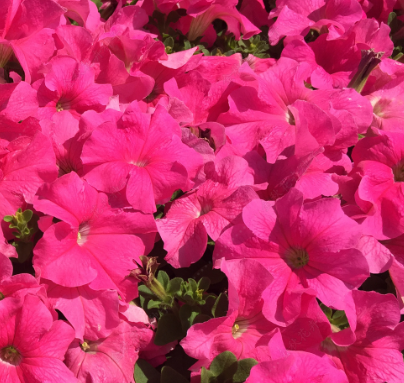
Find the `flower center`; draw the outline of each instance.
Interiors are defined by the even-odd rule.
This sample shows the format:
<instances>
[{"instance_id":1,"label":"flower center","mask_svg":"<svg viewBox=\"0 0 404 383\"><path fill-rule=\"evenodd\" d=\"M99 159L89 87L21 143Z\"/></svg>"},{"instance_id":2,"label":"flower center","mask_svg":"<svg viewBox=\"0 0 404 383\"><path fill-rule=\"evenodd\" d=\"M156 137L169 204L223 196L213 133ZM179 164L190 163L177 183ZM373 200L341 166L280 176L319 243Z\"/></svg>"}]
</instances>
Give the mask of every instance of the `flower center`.
<instances>
[{"instance_id":1,"label":"flower center","mask_svg":"<svg viewBox=\"0 0 404 383\"><path fill-rule=\"evenodd\" d=\"M402 160L395 166L394 166L392 170L394 175L394 181L397 182L404 182L404 160Z\"/></svg>"},{"instance_id":2,"label":"flower center","mask_svg":"<svg viewBox=\"0 0 404 383\"><path fill-rule=\"evenodd\" d=\"M232 330L232 335L234 339L236 339L240 338L242 334L246 332L248 328L249 322L247 319L237 318L237 319L233 325Z\"/></svg>"},{"instance_id":3,"label":"flower center","mask_svg":"<svg viewBox=\"0 0 404 383\"><path fill-rule=\"evenodd\" d=\"M288 109L286 114L286 118L287 122L291 125L296 125L295 119L293 115L289 109Z\"/></svg>"},{"instance_id":4,"label":"flower center","mask_svg":"<svg viewBox=\"0 0 404 383\"><path fill-rule=\"evenodd\" d=\"M13 54L13 49L7 44L0 44L0 68L4 68L10 59Z\"/></svg>"},{"instance_id":5,"label":"flower center","mask_svg":"<svg viewBox=\"0 0 404 383\"><path fill-rule=\"evenodd\" d=\"M133 160L128 163L138 167L146 167L148 165L148 161L146 160L139 160L135 161Z\"/></svg>"},{"instance_id":6,"label":"flower center","mask_svg":"<svg viewBox=\"0 0 404 383\"><path fill-rule=\"evenodd\" d=\"M89 222L85 222L81 224L80 223L77 237L77 243L81 246L85 243L86 243L90 230L90 225L87 223Z\"/></svg>"},{"instance_id":7,"label":"flower center","mask_svg":"<svg viewBox=\"0 0 404 383\"><path fill-rule=\"evenodd\" d=\"M63 101L62 99L57 102L56 107L57 112L60 112L64 110L68 110L71 109L70 106L70 101L68 100Z\"/></svg>"},{"instance_id":8,"label":"flower center","mask_svg":"<svg viewBox=\"0 0 404 383\"><path fill-rule=\"evenodd\" d=\"M0 350L0 359L3 361L13 365L17 365L21 362L22 358L21 354L19 352L16 348L12 346L8 346Z\"/></svg>"},{"instance_id":9,"label":"flower center","mask_svg":"<svg viewBox=\"0 0 404 383\"><path fill-rule=\"evenodd\" d=\"M208 203L208 204L203 205L200 212L200 216L204 215L208 213L212 210L213 207L212 204Z\"/></svg>"},{"instance_id":10,"label":"flower center","mask_svg":"<svg viewBox=\"0 0 404 383\"><path fill-rule=\"evenodd\" d=\"M285 253L285 258L287 263L290 267L295 269L299 269L303 267L307 264L309 260L309 256L306 250L301 248L289 248Z\"/></svg>"},{"instance_id":11,"label":"flower center","mask_svg":"<svg viewBox=\"0 0 404 383\"><path fill-rule=\"evenodd\" d=\"M5 298L4 294L0 292L0 301L4 299Z\"/></svg>"},{"instance_id":12,"label":"flower center","mask_svg":"<svg viewBox=\"0 0 404 383\"><path fill-rule=\"evenodd\" d=\"M373 107L373 113L377 116L381 118L383 118L387 117L387 109L391 103L393 101L391 100L378 97L371 100L371 103Z\"/></svg>"},{"instance_id":13,"label":"flower center","mask_svg":"<svg viewBox=\"0 0 404 383\"><path fill-rule=\"evenodd\" d=\"M286 113L286 121L291 125L296 125L295 117L289 109L288 107L288 111Z\"/></svg>"},{"instance_id":14,"label":"flower center","mask_svg":"<svg viewBox=\"0 0 404 383\"><path fill-rule=\"evenodd\" d=\"M84 341L80 346L83 351L85 352L89 351L91 347L90 346L87 341Z\"/></svg>"}]
</instances>

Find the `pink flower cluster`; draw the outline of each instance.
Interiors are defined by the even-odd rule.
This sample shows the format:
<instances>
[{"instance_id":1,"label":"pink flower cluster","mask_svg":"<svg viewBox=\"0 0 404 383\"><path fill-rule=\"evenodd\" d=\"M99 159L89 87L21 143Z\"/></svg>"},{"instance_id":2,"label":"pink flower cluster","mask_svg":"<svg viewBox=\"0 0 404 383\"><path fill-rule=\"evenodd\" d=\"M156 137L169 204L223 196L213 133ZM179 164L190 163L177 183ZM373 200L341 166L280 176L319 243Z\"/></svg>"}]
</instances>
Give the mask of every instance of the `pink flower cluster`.
<instances>
[{"instance_id":1,"label":"pink flower cluster","mask_svg":"<svg viewBox=\"0 0 404 383\"><path fill-rule=\"evenodd\" d=\"M402 0L277 0L275 8L267 12L262 0L211 0L174 0L104 1L99 10L91 0L5 0L0 15L0 240L0 381L5 383L66 382L133 383L135 362L140 358L157 368L177 344L193 359L191 382L200 383L215 357L229 350L239 359L256 359L246 383L317 382L365 383L376 382L400 383L404 381L404 326L399 319L404 310L404 66L391 58L394 47L387 22L392 9L402 10ZM226 275L229 305L226 314L194 323L179 341L157 346L154 341L159 323L132 301L139 296L139 269L144 255L153 255L160 242L166 250L165 261L175 269L190 267L212 250L211 265ZM279 59L239 54L210 56L200 53L199 41L211 48L218 37L212 21L221 19L235 38L247 40L267 26L270 45L284 44ZM156 12L163 15L171 29L181 31L192 44L191 48L168 54L160 29L151 22ZM8 224L30 210L37 218L39 231L30 237L16 236L15 227L23 234L24 226ZM380 274L392 284L387 295L365 287L371 275ZM19 266L16 248L32 245L32 274ZM179 9L183 11L175 20L168 17ZM343 315L346 321L338 323L336 315Z\"/></svg>"}]
</instances>

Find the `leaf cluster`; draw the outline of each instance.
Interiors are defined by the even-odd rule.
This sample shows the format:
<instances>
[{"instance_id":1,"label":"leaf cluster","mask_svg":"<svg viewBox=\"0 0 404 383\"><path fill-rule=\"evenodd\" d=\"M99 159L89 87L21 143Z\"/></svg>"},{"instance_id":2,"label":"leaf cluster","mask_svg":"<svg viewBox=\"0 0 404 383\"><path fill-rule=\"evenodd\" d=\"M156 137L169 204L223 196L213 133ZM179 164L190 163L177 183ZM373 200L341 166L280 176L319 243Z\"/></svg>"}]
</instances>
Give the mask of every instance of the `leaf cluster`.
<instances>
[{"instance_id":1,"label":"leaf cluster","mask_svg":"<svg viewBox=\"0 0 404 383\"><path fill-rule=\"evenodd\" d=\"M209 368L202 367L201 374L201 383L240 383L245 382L249 375L252 367L259 363L256 360L251 358L243 359L238 361L235 355L229 351L225 351L214 358ZM188 383L188 380L181 374L169 366L165 366L161 369L161 373L159 372L147 362L140 359L136 363L134 376L136 383Z\"/></svg>"},{"instance_id":2,"label":"leaf cluster","mask_svg":"<svg viewBox=\"0 0 404 383\"><path fill-rule=\"evenodd\" d=\"M227 295L222 293L218 296L208 293L210 282L209 278L203 277L198 280L189 277L187 281L179 277L169 278L168 274L161 269L158 273L156 280L159 285L159 291L164 291L164 294L159 293L158 295L153 292L155 285L151 285L147 286L143 284L139 286L139 299L140 305L147 313L151 317L157 318L158 324L155 339L154 341L156 345L164 345L184 337L187 331L193 324L202 323L210 319L225 315L227 311L228 304Z\"/></svg>"},{"instance_id":3,"label":"leaf cluster","mask_svg":"<svg viewBox=\"0 0 404 383\"><path fill-rule=\"evenodd\" d=\"M32 239L37 232L38 228L37 224L38 218L33 212L34 211L28 209L23 212L20 207L14 215L7 215L3 218L5 222L9 223L9 228L13 230L12 233L16 239L12 244L16 247L19 262L24 262L30 258L34 245Z\"/></svg>"}]
</instances>

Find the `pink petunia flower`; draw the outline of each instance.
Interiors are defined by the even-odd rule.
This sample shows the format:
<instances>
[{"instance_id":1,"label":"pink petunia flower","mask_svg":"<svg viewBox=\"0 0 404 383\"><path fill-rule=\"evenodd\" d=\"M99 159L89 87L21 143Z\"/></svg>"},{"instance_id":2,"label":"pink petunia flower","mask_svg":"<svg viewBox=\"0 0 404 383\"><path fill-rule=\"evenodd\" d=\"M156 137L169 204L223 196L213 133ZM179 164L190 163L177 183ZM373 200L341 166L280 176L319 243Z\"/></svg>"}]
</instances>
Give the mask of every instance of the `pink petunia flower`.
<instances>
[{"instance_id":1,"label":"pink petunia flower","mask_svg":"<svg viewBox=\"0 0 404 383\"><path fill-rule=\"evenodd\" d=\"M149 213L156 211L156 204L164 203L169 201L174 191L178 189L187 190L194 186L192 181L202 164L202 157L198 153L181 142L181 131L179 126L168 114L163 107L158 107L152 116L141 112L136 104L131 104L117 124L104 124L95 129L84 145L81 158L84 165L84 178L93 186L99 190L109 193L115 193L125 188L126 197L131 206L135 209Z\"/></svg>"},{"instance_id":2,"label":"pink petunia flower","mask_svg":"<svg viewBox=\"0 0 404 383\"><path fill-rule=\"evenodd\" d=\"M67 348L74 338L74 331L71 326L60 320L54 321L48 309L38 297L31 295L27 295L22 306L9 305L6 311L0 302L0 319L3 324L0 330L0 377L3 382L18 383L32 382L37 383L43 382L56 383L60 382L73 383L78 381L63 362Z\"/></svg>"},{"instance_id":3,"label":"pink petunia flower","mask_svg":"<svg viewBox=\"0 0 404 383\"><path fill-rule=\"evenodd\" d=\"M75 118L79 118L81 114L88 110L94 110L100 112L104 110L112 94L112 87L108 84L96 84L94 81L95 74L94 69L87 65L76 61L74 58L65 56L57 56L52 59L48 65L49 70L44 79L37 81L34 85L38 92L37 94L39 106L38 115L41 119L46 118L51 118L54 114L63 110L68 110Z\"/></svg>"},{"instance_id":4,"label":"pink petunia flower","mask_svg":"<svg viewBox=\"0 0 404 383\"><path fill-rule=\"evenodd\" d=\"M4 151L0 157L0 193L2 196L0 203L0 216L10 215L14 215L18 208L25 210L27 203L32 203L34 195L40 186L45 182L51 182L57 178L57 170L55 156L49 140L41 132L28 132L33 134L31 137L22 129L23 133L17 129L25 126L22 124L16 124L16 130L11 130L14 126L10 126L0 135L6 138ZM5 234L8 239L11 234L7 224L3 221L2 225L5 230ZM30 126L26 126L29 131ZM7 141L11 138L10 142Z\"/></svg>"},{"instance_id":5,"label":"pink petunia flower","mask_svg":"<svg viewBox=\"0 0 404 383\"><path fill-rule=\"evenodd\" d=\"M321 34L314 42L306 43L302 37L290 37L285 40L285 47L282 52L282 57L288 57L299 62L303 62L310 63L312 70L310 77L310 82L313 87L320 89L345 88L356 73L361 60L361 50L368 50L373 49L377 52L383 52L385 58L391 55L394 47L393 42L389 39L390 28L382 22L381 26L375 19L365 19L359 21L342 36L340 38L329 40L329 34Z\"/></svg>"},{"instance_id":6,"label":"pink petunia flower","mask_svg":"<svg viewBox=\"0 0 404 383\"><path fill-rule=\"evenodd\" d=\"M28 84L24 80L16 84L0 84L0 115L11 121L18 122L36 114L38 107L38 103L35 90Z\"/></svg>"},{"instance_id":7,"label":"pink petunia flower","mask_svg":"<svg viewBox=\"0 0 404 383\"><path fill-rule=\"evenodd\" d=\"M227 157L219 162L208 171L208 178L198 189L183 196L172 203L165 217L157 221L158 231L164 242L164 247L167 251L166 260L175 267L187 267L201 258L207 246L208 235L216 242L224 228L231 224L241 212L244 206L253 199L258 197L253 188L254 180L246 161L240 158L234 157ZM204 168L210 167L213 163L209 163Z\"/></svg>"},{"instance_id":8,"label":"pink petunia flower","mask_svg":"<svg viewBox=\"0 0 404 383\"><path fill-rule=\"evenodd\" d=\"M403 126L404 116L402 109L402 105L404 104L404 100L402 96L404 87L404 76L399 75L395 78L389 77L387 82L379 84L372 89L373 91L362 92L370 102L373 109L373 119L372 126L385 131L402 131L404 130Z\"/></svg>"},{"instance_id":9,"label":"pink petunia flower","mask_svg":"<svg viewBox=\"0 0 404 383\"><path fill-rule=\"evenodd\" d=\"M185 338L181 341L181 345L187 354L194 358L198 359L197 365L207 367L214 358L223 351L230 351L239 359L252 358L256 344L262 336L273 330L275 326L264 318L262 311L263 301L261 294L272 281L271 275L258 261L244 259L232 261L222 261L220 267L227 276L229 281L229 308L226 316L212 319L206 322L194 325L189 329Z\"/></svg>"},{"instance_id":10,"label":"pink petunia flower","mask_svg":"<svg viewBox=\"0 0 404 383\"><path fill-rule=\"evenodd\" d=\"M48 300L51 304L53 308L59 310L66 318L75 330L75 337L83 341L86 333L86 339L91 340L95 340L109 336L114 329L120 322L118 313L119 301L117 292L113 290L105 290L97 291L92 289L87 285L72 288L57 285L42 278L41 281L47 288L47 292Z\"/></svg>"},{"instance_id":11,"label":"pink petunia flower","mask_svg":"<svg viewBox=\"0 0 404 383\"><path fill-rule=\"evenodd\" d=\"M394 383L402 382L404 378L404 364L401 352L404 346L404 325L399 324L400 318L398 303L393 294L382 295L375 292L353 291L352 294L355 307L355 313L356 325L348 318L352 328L345 329L332 334L321 343L322 351L329 355L336 365L345 372L351 383L370 383L376 381Z\"/></svg>"},{"instance_id":12,"label":"pink petunia flower","mask_svg":"<svg viewBox=\"0 0 404 383\"><path fill-rule=\"evenodd\" d=\"M127 383L133 383L134 366L138 358L139 351L149 343L153 335L152 331L148 329L143 325L132 325L122 320L121 322L108 337L96 339L92 341L86 340L82 342L76 339L70 346L66 354L65 362L77 378L79 383L85 383L89 381L108 383L114 383L118 382Z\"/></svg>"},{"instance_id":13,"label":"pink petunia flower","mask_svg":"<svg viewBox=\"0 0 404 383\"><path fill-rule=\"evenodd\" d=\"M124 301L129 301L137 296L137 284L134 279L128 277L130 272L134 267L134 261L139 256L148 253L153 247L156 229L153 217L128 209L111 208L106 195L98 192L72 172L60 178L51 184L43 184L33 202L36 209L57 218L63 221L49 227L35 247L33 263L38 276L51 281L59 285L72 288L89 284L90 289L97 290L114 289L118 291Z\"/></svg>"},{"instance_id":14,"label":"pink petunia flower","mask_svg":"<svg viewBox=\"0 0 404 383\"><path fill-rule=\"evenodd\" d=\"M276 20L271 26L269 30L269 40L272 45L277 44L280 39L285 36L298 35L304 36L312 29L319 31L324 27L333 27L336 35L341 35L356 22L362 18L363 11L358 1L354 0L346 0L340 1L336 0L326 1L325 0L315 1L310 0L303 3L297 0L278 0L276 3L276 8L270 12L269 16L270 20L276 18Z\"/></svg>"},{"instance_id":15,"label":"pink petunia flower","mask_svg":"<svg viewBox=\"0 0 404 383\"><path fill-rule=\"evenodd\" d=\"M39 71L43 64L51 58L55 50L55 43L53 37L54 29L59 25L61 17L64 13L64 8L52 0L7 0L4 4L4 11L0 16L0 39L1 63L0 67L4 67L14 54L22 67L25 75L25 81L29 83L42 77ZM31 11L35 8L35 12Z\"/></svg>"},{"instance_id":16,"label":"pink petunia flower","mask_svg":"<svg viewBox=\"0 0 404 383\"><path fill-rule=\"evenodd\" d=\"M8 298L12 298L11 300L22 302L27 294L37 295L42 301L48 304L46 292L43 285L39 285L37 280L32 275L25 273L17 274L13 276L13 267L11 261L4 255L0 252L0 305L4 305L4 300L8 300Z\"/></svg>"},{"instance_id":17,"label":"pink petunia flower","mask_svg":"<svg viewBox=\"0 0 404 383\"><path fill-rule=\"evenodd\" d=\"M301 351L290 351L286 350L281 336L278 329L271 338L266 348L265 360L260 360L260 363L252 368L246 383L282 383L286 382L305 383L327 383L331 381L341 383L348 383L348 379L344 372L338 369L326 360L312 353Z\"/></svg>"},{"instance_id":18,"label":"pink petunia flower","mask_svg":"<svg viewBox=\"0 0 404 383\"><path fill-rule=\"evenodd\" d=\"M342 310L347 304L345 297L350 291L360 286L369 275L368 265L362 253L356 248L360 237L360 229L356 222L345 215L340 206L339 200L330 198L304 203L302 193L292 188L288 193L274 203L255 199L242 210L243 222L234 226L223 233L216 244L214 255L215 260L221 257L228 259L248 257L258 259L268 270L274 278L274 282L267 288L263 295L264 301L263 312L266 318L274 323L282 325L289 323L300 313L299 304L301 293L307 289L314 291L319 299L326 304Z\"/></svg>"},{"instance_id":19,"label":"pink petunia flower","mask_svg":"<svg viewBox=\"0 0 404 383\"><path fill-rule=\"evenodd\" d=\"M341 189L343 197L349 204L344 208L350 216L360 222L364 234L373 236L379 240L393 238L404 232L404 211L402 207L404 202L403 185L404 178L403 174L404 152L403 140L404 134L400 132L386 132L374 130L372 135L364 138L355 146L352 155L355 165L348 177L341 179Z\"/></svg>"}]
</instances>

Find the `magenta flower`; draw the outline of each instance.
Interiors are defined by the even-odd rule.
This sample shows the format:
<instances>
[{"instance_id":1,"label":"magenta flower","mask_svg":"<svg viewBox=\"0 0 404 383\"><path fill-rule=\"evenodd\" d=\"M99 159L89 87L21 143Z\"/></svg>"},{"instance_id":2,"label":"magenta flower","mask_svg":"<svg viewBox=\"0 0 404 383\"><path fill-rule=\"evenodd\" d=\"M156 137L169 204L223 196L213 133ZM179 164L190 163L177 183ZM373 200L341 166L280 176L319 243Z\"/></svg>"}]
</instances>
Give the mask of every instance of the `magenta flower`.
<instances>
[{"instance_id":1,"label":"magenta flower","mask_svg":"<svg viewBox=\"0 0 404 383\"><path fill-rule=\"evenodd\" d=\"M338 369L326 360L317 355L308 352L298 351L290 351L286 350L281 336L279 332L276 332L269 341L266 351L265 359L255 366L252 369L246 383L281 383L285 382L304 383L327 383L331 381L341 383L348 383L348 379L344 372Z\"/></svg>"},{"instance_id":2,"label":"magenta flower","mask_svg":"<svg viewBox=\"0 0 404 383\"><path fill-rule=\"evenodd\" d=\"M285 149L297 144L303 139L302 149L308 149L303 154L308 154L315 144L339 151L355 144L358 139L356 134L365 132L372 121L371 106L368 100L360 95L354 89L334 90L313 90L306 87L305 82L312 72L310 64L303 62L299 63L288 58L280 58L277 63L258 77L256 86L243 86L230 93L228 98L229 110L219 116L218 121L226 126L226 134L237 153L242 156L261 145L264 149L269 163L274 163L278 157ZM308 134L301 134L299 130L308 131ZM308 147L307 142L312 143Z\"/></svg>"},{"instance_id":3,"label":"magenta flower","mask_svg":"<svg viewBox=\"0 0 404 383\"><path fill-rule=\"evenodd\" d=\"M36 114L38 107L36 92L31 86L24 81L22 81L16 84L0 84L0 116L4 117L9 120L16 122L18 122Z\"/></svg>"},{"instance_id":4,"label":"magenta flower","mask_svg":"<svg viewBox=\"0 0 404 383\"><path fill-rule=\"evenodd\" d=\"M60 286L44 279L41 280L47 287L47 291L48 299L54 309L56 309L63 313L75 330L75 337L83 341L86 333L86 339L91 340L95 340L109 336L114 328L118 326L120 322L118 313L119 301L117 292L113 290L105 290L97 291L92 289L87 285L72 288Z\"/></svg>"},{"instance_id":5,"label":"magenta flower","mask_svg":"<svg viewBox=\"0 0 404 383\"><path fill-rule=\"evenodd\" d=\"M48 61L54 53L55 49L55 44L53 36L54 28L60 23L60 19L65 10L53 0L8 0L5 4L4 12L0 14L0 39L1 63L0 67L4 67L14 54L24 71L26 82L30 83L41 77L39 70L44 62ZM35 8L35 12L31 11Z\"/></svg>"},{"instance_id":6,"label":"magenta flower","mask_svg":"<svg viewBox=\"0 0 404 383\"><path fill-rule=\"evenodd\" d=\"M404 235L401 235L393 239L377 242L377 245L373 245L369 264L371 265L372 263L377 265L381 263L385 267L377 272L389 271L389 274L395 286L397 298L401 311L404 309L404 281L403 277L404 267Z\"/></svg>"},{"instance_id":7,"label":"magenta flower","mask_svg":"<svg viewBox=\"0 0 404 383\"><path fill-rule=\"evenodd\" d=\"M2 196L0 204L0 216L10 215L14 215L18 208L25 209L26 203L31 203L36 192L41 185L45 182L51 182L57 178L57 170L54 152L48 139L41 132L36 132L31 138L22 134L20 138L16 138L12 141L6 143L5 151L0 159L0 193ZM0 133L0 137L10 135L14 136L20 132L10 130L6 135ZM8 231L5 231L6 237L10 235L8 227L3 221L3 226Z\"/></svg>"},{"instance_id":8,"label":"magenta flower","mask_svg":"<svg viewBox=\"0 0 404 383\"><path fill-rule=\"evenodd\" d=\"M373 119L372 126L385 131L403 131L403 124L404 116L402 106L404 102L403 96L404 82L404 76L398 76L395 78L391 78L387 83L383 83L371 92L364 92L364 93L371 103L373 110Z\"/></svg>"},{"instance_id":9,"label":"magenta flower","mask_svg":"<svg viewBox=\"0 0 404 383\"><path fill-rule=\"evenodd\" d=\"M345 208L349 215L360 223L365 234L373 236L379 240L393 238L404 232L403 222L404 212L402 208L404 201L403 189L404 173L404 148L403 141L404 133L392 132L374 131L375 135L364 138L355 146L352 156L355 164L354 168L347 178L343 179L341 187L343 197L349 204Z\"/></svg>"},{"instance_id":10,"label":"magenta flower","mask_svg":"<svg viewBox=\"0 0 404 383\"><path fill-rule=\"evenodd\" d=\"M237 10L235 6L225 2L215 1L209 8L202 13L199 14L192 20L188 34L188 39L192 41L201 36L203 36L206 30L215 19L220 19L226 22L228 27L228 31L233 33L238 41L242 33L243 39L247 39L259 33L260 31L251 21Z\"/></svg>"},{"instance_id":11,"label":"magenta flower","mask_svg":"<svg viewBox=\"0 0 404 383\"><path fill-rule=\"evenodd\" d=\"M194 325L189 329L185 338L181 341L181 345L188 355L199 360L198 365L208 366L217 355L224 351L232 351L238 359L254 357L254 351L256 344L262 336L273 330L275 326L264 318L262 311L263 301L261 294L272 281L272 277L266 269L257 261L244 259L245 260L227 261L223 260L220 267L227 275L229 282L229 307L227 316L211 319L206 322Z\"/></svg>"},{"instance_id":12,"label":"magenta flower","mask_svg":"<svg viewBox=\"0 0 404 383\"><path fill-rule=\"evenodd\" d=\"M0 319L3 324L0 330L0 377L3 382L17 383L32 382L43 382L56 383L60 382L73 383L78 381L63 362L66 350L74 338L74 330L66 323L60 320L54 321L48 309L38 297L31 295L26 295L23 307L9 306L8 310L0 309Z\"/></svg>"},{"instance_id":13,"label":"magenta flower","mask_svg":"<svg viewBox=\"0 0 404 383\"><path fill-rule=\"evenodd\" d=\"M275 279L263 294L264 301L263 312L268 320L283 325L290 322L300 313L300 309L293 308L302 293L306 289L314 290L318 298L326 304L338 309L345 309L347 302L344 297L352 290L360 286L369 275L368 264L361 252L356 248L360 237L360 226L344 214L337 199L322 199L303 204L302 193L293 188L288 193L274 203L255 199L243 209L243 224L238 224L227 230L216 243L214 258L224 257L228 259L249 257L259 259Z\"/></svg>"},{"instance_id":14,"label":"magenta flower","mask_svg":"<svg viewBox=\"0 0 404 383\"><path fill-rule=\"evenodd\" d=\"M93 186L99 190L109 193L118 192L126 187L126 198L134 209L149 213L156 211L156 204L165 203L169 201L174 191L178 189L187 190L191 188L193 184L192 179L202 165L202 158L198 153L181 142L181 131L178 125L162 107L157 108L153 116L140 112L136 104L132 104L116 124L104 124L94 130L89 139L85 142L81 158L84 165L84 178Z\"/></svg>"},{"instance_id":15,"label":"magenta flower","mask_svg":"<svg viewBox=\"0 0 404 383\"><path fill-rule=\"evenodd\" d=\"M59 177L72 171L80 174L82 169L82 165L80 157L84 140L79 139L82 134L79 130L79 122L67 111L61 111L61 112L53 115L51 119L45 119L41 121L42 131L51 141L56 157L56 163L59 169Z\"/></svg>"},{"instance_id":16,"label":"magenta flower","mask_svg":"<svg viewBox=\"0 0 404 383\"><path fill-rule=\"evenodd\" d=\"M394 0L360 0L360 3L364 11L369 19L373 18L380 22L387 23L389 14L394 11L393 9L397 2Z\"/></svg>"},{"instance_id":17,"label":"magenta flower","mask_svg":"<svg viewBox=\"0 0 404 383\"><path fill-rule=\"evenodd\" d=\"M323 26L328 27L333 26L336 35L341 35L356 22L362 18L363 11L358 1L354 0L346 0L340 1L336 0L324 1L326 0L316 1L309 0L303 3L297 0L282 0L276 2L276 8L270 12L269 16L270 20L276 18L276 20L271 26L269 32L269 40L272 45L277 44L280 39L285 36L301 35L304 36L312 29L320 31Z\"/></svg>"},{"instance_id":18,"label":"magenta flower","mask_svg":"<svg viewBox=\"0 0 404 383\"><path fill-rule=\"evenodd\" d=\"M45 184L40 188L34 202L34 206L38 210L62 220L47 229L43 237L35 246L33 264L38 276L51 281L59 285L72 288L88 284L94 290L116 289L124 301L131 301L137 294L137 282L128 275L135 265L134 261L139 256L148 253L153 247L156 229L153 217L127 209L110 208L106 194L99 193L85 182L78 177L76 173L72 172L60 178L51 184Z\"/></svg>"},{"instance_id":19,"label":"magenta flower","mask_svg":"<svg viewBox=\"0 0 404 383\"><path fill-rule=\"evenodd\" d=\"M104 110L112 94L112 87L108 84L96 84L94 81L95 74L94 69L83 63L77 62L74 58L66 56L58 56L49 61L49 71L43 80L37 81L34 85L38 92L38 100L39 104L38 115L41 119L46 118L51 118L54 114L63 110L68 110L74 117L78 118L83 113L88 110L93 110L100 112Z\"/></svg>"},{"instance_id":20,"label":"magenta flower","mask_svg":"<svg viewBox=\"0 0 404 383\"><path fill-rule=\"evenodd\" d=\"M0 252L0 305L4 304L4 300L8 298L13 298L13 300L20 300L22 301L27 294L37 295L39 297L45 302L47 302L46 292L43 286L38 284L38 282L32 275L24 273L20 274L12 275L13 269L11 261L4 255Z\"/></svg>"},{"instance_id":21,"label":"magenta flower","mask_svg":"<svg viewBox=\"0 0 404 383\"><path fill-rule=\"evenodd\" d=\"M68 0L54 0L66 9L65 18L70 18L76 21L79 25L84 26L87 30L96 32L100 25L100 15L98 11L97 7L95 3L91 1L83 0L74 1Z\"/></svg>"},{"instance_id":22,"label":"magenta flower","mask_svg":"<svg viewBox=\"0 0 404 383\"><path fill-rule=\"evenodd\" d=\"M85 383L89 381L97 382L110 383L122 382L123 383L133 383L134 366L138 357L139 350L147 345L153 336L153 332L142 325L131 325L124 321L122 321L107 338L100 338L93 341L86 340L83 342L76 340L71 344L66 354L65 362L77 378L79 383Z\"/></svg>"},{"instance_id":23,"label":"magenta flower","mask_svg":"<svg viewBox=\"0 0 404 383\"><path fill-rule=\"evenodd\" d=\"M357 320L356 327L351 319L350 321L352 327L333 334L322 342L322 348L340 368L344 370L351 383L370 383L376 381L394 383L402 382L404 378L404 364L401 352L404 346L404 326L400 322L400 314L397 302L393 294L382 295L375 292L356 291L352 292Z\"/></svg>"},{"instance_id":24,"label":"magenta flower","mask_svg":"<svg viewBox=\"0 0 404 383\"><path fill-rule=\"evenodd\" d=\"M164 218L157 221L158 230L164 242L164 248L168 252L165 258L173 267L187 267L201 258L207 246L208 234L214 241L218 239L223 229L231 224L241 212L244 206L253 199L258 197L251 186L254 182L253 177L249 170L247 162L240 158L233 156L224 159L214 166L210 162L204 167L209 178L196 190L189 193L174 201Z\"/></svg>"},{"instance_id":25,"label":"magenta flower","mask_svg":"<svg viewBox=\"0 0 404 383\"><path fill-rule=\"evenodd\" d=\"M310 63L312 70L310 77L310 82L313 87L320 89L345 88L357 71L361 60L361 50L366 50L373 49L377 52L384 52L384 57L388 57L392 53L394 46L389 37L390 30L388 26L382 23L380 26L376 20L370 19L364 19L356 23L352 28L339 38L329 40L329 34L322 34L314 41L307 44L302 37L292 37L287 40L287 44L282 52L282 57L288 57L299 62L303 62Z\"/></svg>"}]
</instances>

